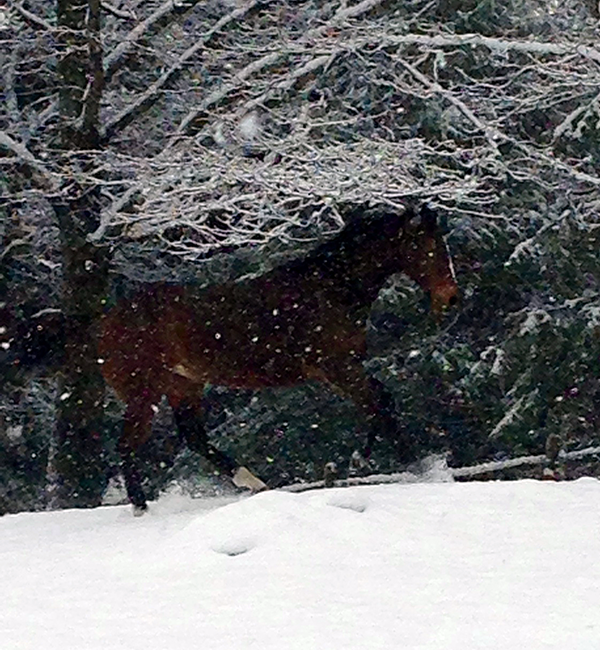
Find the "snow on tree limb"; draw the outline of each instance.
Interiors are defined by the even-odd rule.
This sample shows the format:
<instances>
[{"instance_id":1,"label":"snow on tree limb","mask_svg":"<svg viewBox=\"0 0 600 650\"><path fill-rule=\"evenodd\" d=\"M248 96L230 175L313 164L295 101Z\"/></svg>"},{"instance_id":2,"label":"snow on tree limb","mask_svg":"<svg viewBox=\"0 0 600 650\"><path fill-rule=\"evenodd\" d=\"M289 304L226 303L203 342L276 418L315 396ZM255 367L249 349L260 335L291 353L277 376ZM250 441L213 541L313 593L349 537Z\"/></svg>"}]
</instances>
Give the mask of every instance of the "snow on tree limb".
<instances>
[{"instance_id":1,"label":"snow on tree limb","mask_svg":"<svg viewBox=\"0 0 600 650\"><path fill-rule=\"evenodd\" d=\"M198 43L187 49L177 62L161 75L160 79L153 83L145 93L133 103L108 122L104 130L108 137L128 124L150 105L157 94L172 77L181 70L182 66L208 43L214 36L231 23L242 18L259 6L264 6L266 0L251 0L222 17L205 35ZM122 60L140 40L144 38L170 15L178 15L185 11L192 9L199 0L189 0L179 3L167 0L146 18L137 24L104 59L104 68L107 82L117 70ZM56 111L58 105L54 101L41 115L40 124L44 124ZM106 10L122 18L133 19L134 15L123 12L110 5L102 5ZM36 20L39 24L51 29L53 28L20 6L21 13L29 20Z\"/></svg>"},{"instance_id":2,"label":"snow on tree limb","mask_svg":"<svg viewBox=\"0 0 600 650\"><path fill-rule=\"evenodd\" d=\"M52 172L41 162L22 144L10 137L7 133L0 131L0 148L4 148L11 152L34 171L37 181L44 189L55 190L58 186L58 176Z\"/></svg>"},{"instance_id":3,"label":"snow on tree limb","mask_svg":"<svg viewBox=\"0 0 600 650\"><path fill-rule=\"evenodd\" d=\"M122 214L114 209L107 215L101 231L94 234L95 239L106 233L109 224L122 226L132 237L142 237L167 230L176 224L189 230L188 242L173 246L188 255L193 251L203 252L216 244L233 245L245 242L263 243L273 237L281 237L300 224L300 215L304 208L313 209L321 205L384 204L399 210L408 197L426 197L439 194L451 195L458 191L465 192L469 185L460 173L447 170L424 181L416 179L415 171L427 155L434 157L445 152L429 148L420 140L395 143L360 141L352 145L337 143L325 148L291 139L286 148L279 146L277 160L258 161L241 156L226 156L189 141L170 150L168 160L162 158L149 162L141 162L135 177L144 177L143 202L136 214ZM209 218L211 213L218 213L222 226L219 233ZM471 185L475 189L479 183L472 178Z\"/></svg>"},{"instance_id":4,"label":"snow on tree limb","mask_svg":"<svg viewBox=\"0 0 600 650\"><path fill-rule=\"evenodd\" d=\"M104 64L106 75L108 79L117 69L123 57L127 55L134 46L162 21L171 14L180 13L185 10L191 9L199 0L183 0L177 3L172 0L165 0L152 14L135 26L116 48L109 54L105 57Z\"/></svg>"},{"instance_id":5,"label":"snow on tree limb","mask_svg":"<svg viewBox=\"0 0 600 650\"><path fill-rule=\"evenodd\" d=\"M557 140L563 136L573 131L573 128L579 120L581 118L593 107L597 108L600 103L600 93L598 93L590 102L579 106L568 115L559 125L555 127L553 134L553 140Z\"/></svg>"},{"instance_id":6,"label":"snow on tree limb","mask_svg":"<svg viewBox=\"0 0 600 650\"><path fill-rule=\"evenodd\" d=\"M483 46L496 53L503 54L510 51L533 54L540 56L561 56L575 54L596 63L600 63L600 50L583 44L566 42L562 43L547 42L541 41L490 37L479 34L440 34L432 35L411 33L403 35L384 35L380 40L381 45L420 45L436 48L461 47L468 46L472 47Z\"/></svg>"},{"instance_id":7,"label":"snow on tree limb","mask_svg":"<svg viewBox=\"0 0 600 650\"><path fill-rule=\"evenodd\" d=\"M560 148L593 119L600 77L597 68L600 52L591 44L561 40L549 41L452 33L433 29L422 5L419 14L386 20L387 5L381 0L314 6L285 7L255 0L207 9L189 1L169 14L168 2L146 15L134 29L112 38L117 47L105 60L106 68L122 63L123 75L128 75L124 52L136 46L136 66L151 58L153 71L131 74L119 92L120 74L108 83L104 101L106 155L102 153L102 173L88 175L90 181L103 186L107 201L101 225L91 237L94 242L126 231L138 237L160 237L178 224L186 235L177 245L189 252L225 242L266 241L269 223L278 235L290 231L302 210L328 203L332 210L347 202L368 200L401 209L403 196L417 196L448 204L458 214L494 217L503 186L526 184L545 194L578 192L592 210L600 180L589 162ZM129 156L118 156L118 148L145 133L146 126L162 119L165 127L148 135L151 159L141 149ZM216 236L207 234L210 213L227 215ZM185 21L166 20L176 31L165 34L155 28L166 18L183 10ZM241 126L249 114L260 127L244 141ZM309 28L288 27L299 16ZM195 24L189 35L184 32L190 20ZM146 109L156 107L159 120ZM485 60L485 75L476 67Z\"/></svg>"},{"instance_id":8,"label":"snow on tree limb","mask_svg":"<svg viewBox=\"0 0 600 650\"><path fill-rule=\"evenodd\" d=\"M438 83L431 80L425 75L421 73L418 69L400 57L397 58L401 63L416 79L433 92L439 94L452 104L457 107L460 112L464 114L467 119L472 122L475 127L484 134L490 146L494 152L497 152L497 140L505 138L496 131L491 129L489 125L484 124L463 101L445 89Z\"/></svg>"},{"instance_id":9,"label":"snow on tree limb","mask_svg":"<svg viewBox=\"0 0 600 650\"><path fill-rule=\"evenodd\" d=\"M119 18L129 20L135 20L136 16L133 9L129 10L122 10L116 7L110 3L103 1L101 4L103 10Z\"/></svg>"},{"instance_id":10,"label":"snow on tree limb","mask_svg":"<svg viewBox=\"0 0 600 650\"><path fill-rule=\"evenodd\" d=\"M55 30L54 26L49 23L34 13L28 10L24 7L22 3L17 2L12 5L15 11L17 11L28 23L37 28L40 28L49 32L49 33Z\"/></svg>"},{"instance_id":11,"label":"snow on tree limb","mask_svg":"<svg viewBox=\"0 0 600 650\"><path fill-rule=\"evenodd\" d=\"M232 82L223 85L219 90L214 92L196 108L189 112L179 125L177 132L182 135L191 133L198 118L214 105L221 102L237 88L240 83L283 60L291 48L291 44L285 44L283 47L252 62L242 69L237 71ZM294 45L304 45L322 37L333 29L342 25L348 21L367 13L382 4L386 0L364 0L355 5L348 7L343 3L340 8L328 22L303 34Z\"/></svg>"},{"instance_id":12,"label":"snow on tree limb","mask_svg":"<svg viewBox=\"0 0 600 650\"><path fill-rule=\"evenodd\" d=\"M207 31L199 41L184 51L174 64L169 67L154 83L131 104L126 107L107 123L105 130L105 137L109 139L117 132L121 130L139 116L141 112L151 105L168 82L183 69L184 65L200 52L211 40L218 33L231 23L240 20L258 6L264 4L264 0L251 0L224 16Z\"/></svg>"}]
</instances>

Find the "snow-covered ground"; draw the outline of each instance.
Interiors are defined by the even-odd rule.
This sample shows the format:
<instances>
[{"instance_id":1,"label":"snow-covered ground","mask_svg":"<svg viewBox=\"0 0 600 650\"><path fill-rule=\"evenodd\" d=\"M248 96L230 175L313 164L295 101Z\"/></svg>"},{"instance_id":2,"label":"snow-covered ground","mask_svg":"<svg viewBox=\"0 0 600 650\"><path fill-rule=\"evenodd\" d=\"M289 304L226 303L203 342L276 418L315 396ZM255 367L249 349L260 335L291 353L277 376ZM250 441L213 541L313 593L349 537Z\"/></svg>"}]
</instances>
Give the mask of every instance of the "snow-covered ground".
<instances>
[{"instance_id":1,"label":"snow-covered ground","mask_svg":"<svg viewBox=\"0 0 600 650\"><path fill-rule=\"evenodd\" d=\"M583 479L570 483L524 481L505 483L429 483L335 489L295 494L274 491L235 501L167 496L152 505L148 515L135 519L127 506L0 517L0 649L5 650L242 650L253 648L264 650L373 650L586 649L600 648L600 481Z\"/></svg>"}]
</instances>

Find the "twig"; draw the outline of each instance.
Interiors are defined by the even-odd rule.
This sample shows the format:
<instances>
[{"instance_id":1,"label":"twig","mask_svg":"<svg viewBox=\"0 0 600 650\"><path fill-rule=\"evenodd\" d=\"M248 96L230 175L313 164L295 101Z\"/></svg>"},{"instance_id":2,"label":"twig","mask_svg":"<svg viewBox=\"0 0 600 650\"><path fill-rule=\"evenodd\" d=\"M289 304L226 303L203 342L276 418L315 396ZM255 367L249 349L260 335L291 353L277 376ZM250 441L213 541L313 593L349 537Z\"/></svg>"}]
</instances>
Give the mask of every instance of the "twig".
<instances>
[{"instance_id":1,"label":"twig","mask_svg":"<svg viewBox=\"0 0 600 650\"><path fill-rule=\"evenodd\" d=\"M173 2L173 0L168 0L161 5L148 17L133 28L124 38L121 42L105 59L104 64L106 79L109 80L116 70L121 60L133 47L136 43L150 32L159 23L171 14L180 14L187 10L192 9L200 0L183 0L179 3Z\"/></svg>"},{"instance_id":2,"label":"twig","mask_svg":"<svg viewBox=\"0 0 600 650\"><path fill-rule=\"evenodd\" d=\"M178 15L189 9L193 8L200 0L182 0L179 4L171 0L166 0L149 16L137 25L129 32L115 49L104 58L104 67L105 83L109 82L117 69L123 57L127 55L137 42L148 35L154 29L171 14ZM39 116L37 128L43 127L56 112L58 105L58 101L53 101Z\"/></svg>"},{"instance_id":3,"label":"twig","mask_svg":"<svg viewBox=\"0 0 600 650\"><path fill-rule=\"evenodd\" d=\"M102 0L101 5L103 10L121 19L132 20L137 20L137 17L133 11L124 11L119 9L108 2Z\"/></svg>"},{"instance_id":4,"label":"twig","mask_svg":"<svg viewBox=\"0 0 600 650\"><path fill-rule=\"evenodd\" d=\"M231 12L222 18L196 43L185 51L171 67L165 72L134 102L123 110L107 124L105 131L105 139L109 139L124 128L154 104L163 87L178 73L183 69L184 64L191 59L209 43L214 36L231 22L239 20L244 17L258 6L264 6L264 0L252 0Z\"/></svg>"},{"instance_id":5,"label":"twig","mask_svg":"<svg viewBox=\"0 0 600 650\"><path fill-rule=\"evenodd\" d=\"M528 465L540 465L548 462L547 454L541 454L485 463L472 466L457 468L447 468L447 473L453 478L468 478ZM397 473L373 475L362 477L353 477L334 481L333 487L349 487L367 485L398 484L407 484L428 481L427 474L421 475L408 472ZM315 482L299 483L283 486L277 490L295 493L325 488L324 480ZM558 456L559 460L577 460L588 456L600 454L600 447L590 447L585 449L569 452L560 452Z\"/></svg>"},{"instance_id":6,"label":"twig","mask_svg":"<svg viewBox=\"0 0 600 650\"><path fill-rule=\"evenodd\" d=\"M578 120L581 115L588 111L591 105L598 104L600 101L600 93L598 93L587 105L581 106L574 110L554 129L553 136L553 140L557 140L559 138L565 133L571 130L572 125Z\"/></svg>"},{"instance_id":7,"label":"twig","mask_svg":"<svg viewBox=\"0 0 600 650\"><path fill-rule=\"evenodd\" d=\"M503 53L510 51L528 53L538 55L566 55L575 53L580 56L600 64L600 51L595 48L575 43L569 43L565 44L530 40L505 39L488 37L477 34L469 34L457 35L443 34L432 36L415 33L403 35L384 35L368 37L369 42L378 44L382 46L397 45L421 45L441 48L463 46L483 46L494 52Z\"/></svg>"},{"instance_id":8,"label":"twig","mask_svg":"<svg viewBox=\"0 0 600 650\"><path fill-rule=\"evenodd\" d=\"M202 104L191 111L181 122L177 130L178 135L189 135L194 133L194 125L202 114L215 105L219 103L239 87L240 83L267 68L276 64L285 58L293 45L304 44L325 35L332 29L352 19L360 16L383 4L384 0L364 0L350 7L343 6L327 23L306 32L294 43L289 44L277 51L268 54L252 62L235 74L235 81L223 85L218 91L214 91Z\"/></svg>"},{"instance_id":9,"label":"twig","mask_svg":"<svg viewBox=\"0 0 600 650\"><path fill-rule=\"evenodd\" d=\"M59 185L57 177L34 156L28 150L24 145L16 141L4 132L0 132L0 147L7 149L16 155L20 160L24 162L37 172L38 178L38 182L45 188L55 190Z\"/></svg>"},{"instance_id":10,"label":"twig","mask_svg":"<svg viewBox=\"0 0 600 650\"><path fill-rule=\"evenodd\" d=\"M20 3L15 3L13 6L16 11L29 23L34 27L41 28L50 32L55 30L54 26L28 10Z\"/></svg>"},{"instance_id":11,"label":"twig","mask_svg":"<svg viewBox=\"0 0 600 650\"><path fill-rule=\"evenodd\" d=\"M503 134L482 122L461 100L445 89L437 82L432 81L428 77L402 58L397 56L397 60L422 84L431 91L440 95L459 110L479 131L483 133L494 152L498 153L498 142L508 139Z\"/></svg>"}]
</instances>

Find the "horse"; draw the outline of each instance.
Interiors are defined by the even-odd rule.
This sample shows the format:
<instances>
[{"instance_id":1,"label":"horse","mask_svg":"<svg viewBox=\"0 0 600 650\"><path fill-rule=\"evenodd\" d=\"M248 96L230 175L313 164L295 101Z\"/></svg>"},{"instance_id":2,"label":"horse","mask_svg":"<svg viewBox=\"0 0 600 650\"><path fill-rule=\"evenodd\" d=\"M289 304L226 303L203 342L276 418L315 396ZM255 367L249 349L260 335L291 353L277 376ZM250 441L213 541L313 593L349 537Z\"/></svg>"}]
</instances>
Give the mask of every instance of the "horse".
<instances>
[{"instance_id":1,"label":"horse","mask_svg":"<svg viewBox=\"0 0 600 650\"><path fill-rule=\"evenodd\" d=\"M426 205L417 211L408 207L403 213L383 213L352 218L336 236L318 246L304 258L290 261L258 277L207 287L150 284L129 300L120 300L102 317L99 352L103 376L126 406L123 430L118 446L128 496L136 514L144 512L147 506L135 453L151 435L151 423L157 405L165 395L173 410L176 426L189 447L207 458L220 471L230 476L235 485L257 491L267 487L261 480L210 443L202 424L203 391L208 384L237 389L260 389L270 387L288 387L315 380L328 386L341 396L353 400L369 426L363 456L367 459L380 426L376 392L364 371L367 322L370 309L384 283L392 275L403 271L429 294L432 312L438 317L458 302L458 287L446 243L435 212Z\"/></svg>"}]
</instances>

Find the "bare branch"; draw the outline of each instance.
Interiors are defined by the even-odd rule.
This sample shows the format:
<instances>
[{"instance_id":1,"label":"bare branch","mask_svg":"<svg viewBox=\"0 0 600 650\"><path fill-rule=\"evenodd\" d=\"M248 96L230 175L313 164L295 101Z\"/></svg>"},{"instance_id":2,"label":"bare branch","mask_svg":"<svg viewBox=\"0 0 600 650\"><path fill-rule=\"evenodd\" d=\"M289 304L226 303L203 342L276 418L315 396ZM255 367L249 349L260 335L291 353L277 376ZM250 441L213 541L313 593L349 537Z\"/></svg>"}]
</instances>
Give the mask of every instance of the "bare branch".
<instances>
[{"instance_id":1,"label":"bare branch","mask_svg":"<svg viewBox=\"0 0 600 650\"><path fill-rule=\"evenodd\" d=\"M328 214L340 206L370 203L398 208L409 196L425 198L442 194L447 196L480 188L482 181L474 178L467 182L460 171L442 170L424 182L415 173L426 157L452 156L452 152L432 149L420 140L394 143L362 139L351 146L346 143L334 143L324 149L293 135L286 147L279 147L281 158L277 164L237 156L232 158L203 147L190 140L170 149L169 156L151 161L122 161L130 171L133 163L137 168L136 178L144 177L143 202L133 214L123 214L114 209L106 214L101 228L93 236L94 240L107 235L108 227L120 225L131 237L142 238L169 230L174 223L190 232L189 240L183 240L171 246L173 252L192 258L216 245L235 245L245 242L263 243L275 237L292 236L293 229L299 227L299 216L305 208L325 207ZM208 228L207 220L211 212L218 212L222 228L219 232L212 223Z\"/></svg>"},{"instance_id":2,"label":"bare branch","mask_svg":"<svg viewBox=\"0 0 600 650\"><path fill-rule=\"evenodd\" d=\"M454 95L446 90L438 83L431 80L416 68L400 57L397 57L401 64L420 82L427 88L433 92L440 95L449 102L458 108L458 109L486 138L491 148L497 153L497 141L506 139L505 136L481 121L466 104Z\"/></svg>"},{"instance_id":3,"label":"bare branch","mask_svg":"<svg viewBox=\"0 0 600 650\"><path fill-rule=\"evenodd\" d=\"M421 45L433 48L476 46L483 46L494 52L501 53L512 51L532 54L542 56L559 56L575 54L596 63L600 63L600 51L595 48L577 43L563 43L543 42L531 40L505 39L488 37L477 34L471 34L457 35L443 34L432 36L424 34L408 34L404 35L385 35L376 41L384 46L395 45Z\"/></svg>"},{"instance_id":4,"label":"bare branch","mask_svg":"<svg viewBox=\"0 0 600 650\"><path fill-rule=\"evenodd\" d=\"M129 53L136 43L149 34L152 30L156 29L157 25L173 14L178 15L192 8L197 4L199 0L183 0L179 3L173 2L173 0L166 0L163 4L158 7L152 14L133 28L116 48L105 58L104 65L106 78L109 79L118 68L122 59Z\"/></svg>"},{"instance_id":5,"label":"bare branch","mask_svg":"<svg viewBox=\"0 0 600 650\"><path fill-rule=\"evenodd\" d=\"M50 32L54 31L54 26L49 23L32 12L28 10L20 3L15 3L13 6L15 10L25 19L27 23L36 28L40 28Z\"/></svg>"},{"instance_id":6,"label":"bare branch","mask_svg":"<svg viewBox=\"0 0 600 650\"><path fill-rule=\"evenodd\" d=\"M104 1L101 3L102 9L118 18L122 19L131 20L137 20L137 17L133 11L124 11L119 9L113 5L108 2Z\"/></svg>"},{"instance_id":7,"label":"bare branch","mask_svg":"<svg viewBox=\"0 0 600 650\"><path fill-rule=\"evenodd\" d=\"M213 106L221 102L245 81L254 75L282 61L289 52L292 44L287 45L252 62L236 73L233 81L222 86L218 91L214 91L201 105L190 112L181 122L177 130L180 135L191 134L202 120L202 116ZM371 11L385 2L385 0L365 0L347 8L344 3L329 21L317 28L310 30L297 40L293 45L305 45L323 36L333 29L341 26L352 19L357 18Z\"/></svg>"},{"instance_id":8,"label":"bare branch","mask_svg":"<svg viewBox=\"0 0 600 650\"><path fill-rule=\"evenodd\" d=\"M574 110L554 129L553 136L553 140L556 140L565 134L572 131L572 128L577 121L589 111L592 106L598 106L600 102L600 93L598 93L591 101L584 105L580 106Z\"/></svg>"},{"instance_id":9,"label":"bare branch","mask_svg":"<svg viewBox=\"0 0 600 650\"><path fill-rule=\"evenodd\" d=\"M104 75L107 83L119 67L123 58L128 54L139 41L147 36L172 15L179 15L195 6L200 0L182 0L179 4L171 0L166 0L163 4L144 20L134 27L113 51L104 58ZM53 101L41 114L38 121L40 126L44 126L56 112L58 103Z\"/></svg>"},{"instance_id":10,"label":"bare branch","mask_svg":"<svg viewBox=\"0 0 600 650\"><path fill-rule=\"evenodd\" d=\"M132 104L128 106L107 124L105 131L105 138L109 139L137 118L154 103L162 90L169 81L183 69L184 65L206 46L216 34L232 22L240 20L260 5L265 5L264 0L252 0L223 17L195 44L186 50L170 68L166 71Z\"/></svg>"},{"instance_id":11,"label":"bare branch","mask_svg":"<svg viewBox=\"0 0 600 650\"><path fill-rule=\"evenodd\" d=\"M59 185L57 176L52 172L28 151L26 147L13 139L6 133L0 131L0 147L4 148L10 151L20 160L31 168L36 174L37 182L43 187L47 189L56 189Z\"/></svg>"}]
</instances>

